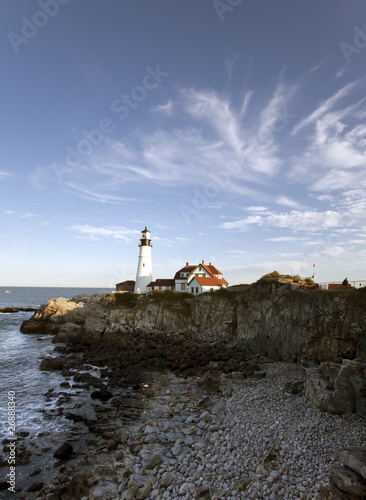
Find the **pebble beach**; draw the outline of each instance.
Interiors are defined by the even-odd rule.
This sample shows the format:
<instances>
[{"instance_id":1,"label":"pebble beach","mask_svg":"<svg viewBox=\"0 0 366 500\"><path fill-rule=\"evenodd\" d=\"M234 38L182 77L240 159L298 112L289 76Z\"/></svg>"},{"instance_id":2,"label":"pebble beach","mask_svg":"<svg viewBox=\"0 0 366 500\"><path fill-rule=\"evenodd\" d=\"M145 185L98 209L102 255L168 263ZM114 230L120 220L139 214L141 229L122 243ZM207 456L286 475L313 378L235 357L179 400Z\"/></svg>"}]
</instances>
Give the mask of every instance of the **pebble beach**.
<instances>
[{"instance_id":1,"label":"pebble beach","mask_svg":"<svg viewBox=\"0 0 366 500\"><path fill-rule=\"evenodd\" d=\"M146 373L141 398L144 408L140 422L129 425L127 434L125 428L118 443L110 440L106 449L92 450L81 459L80 466L67 465L65 473L53 486L58 486L73 477L68 490L69 494L79 494L82 500L106 499L179 499L210 498L214 500L262 499L267 500L300 498L306 500L323 498L319 493L329 480L329 467L336 462L332 452L337 448L347 446L366 447L366 430L364 420L354 414L332 415L312 408L302 395L288 394L283 388L289 380L298 380L304 378L304 369L294 364L277 362L262 365L255 377L242 379L239 373L221 375L219 392L211 394L204 393L197 377L181 378L171 373ZM86 482L91 484L90 491L83 497L82 485ZM53 498L46 490L43 498Z\"/></svg>"}]
</instances>

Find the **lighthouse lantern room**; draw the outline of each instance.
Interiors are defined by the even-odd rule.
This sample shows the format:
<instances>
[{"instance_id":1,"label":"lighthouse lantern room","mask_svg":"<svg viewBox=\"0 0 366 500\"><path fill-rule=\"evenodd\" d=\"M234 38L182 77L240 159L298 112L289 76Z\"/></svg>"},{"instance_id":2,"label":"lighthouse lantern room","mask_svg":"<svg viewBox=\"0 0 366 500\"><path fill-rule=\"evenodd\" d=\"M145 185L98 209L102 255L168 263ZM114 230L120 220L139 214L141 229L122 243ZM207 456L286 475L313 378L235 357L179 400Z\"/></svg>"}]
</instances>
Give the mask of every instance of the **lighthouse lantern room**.
<instances>
[{"instance_id":1,"label":"lighthouse lantern room","mask_svg":"<svg viewBox=\"0 0 366 500\"><path fill-rule=\"evenodd\" d=\"M138 294L150 292L147 286L152 280L152 266L151 247L152 249L150 234L146 227L141 233L139 248L140 248L137 272L134 292Z\"/></svg>"}]
</instances>

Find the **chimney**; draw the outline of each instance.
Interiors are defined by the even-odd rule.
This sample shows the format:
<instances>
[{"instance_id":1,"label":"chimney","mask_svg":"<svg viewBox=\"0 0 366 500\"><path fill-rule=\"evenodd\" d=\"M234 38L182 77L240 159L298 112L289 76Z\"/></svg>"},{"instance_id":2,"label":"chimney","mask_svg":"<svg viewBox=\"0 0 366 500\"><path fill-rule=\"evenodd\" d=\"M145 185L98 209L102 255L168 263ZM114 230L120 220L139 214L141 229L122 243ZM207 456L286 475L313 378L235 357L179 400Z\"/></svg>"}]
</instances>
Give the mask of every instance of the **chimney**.
<instances>
[{"instance_id":1,"label":"chimney","mask_svg":"<svg viewBox=\"0 0 366 500\"><path fill-rule=\"evenodd\" d=\"M210 267L211 266L211 262L209 262Z\"/></svg>"},{"instance_id":2,"label":"chimney","mask_svg":"<svg viewBox=\"0 0 366 500\"><path fill-rule=\"evenodd\" d=\"M188 267L189 266L189 262L186 262L186 266Z\"/></svg>"},{"instance_id":3,"label":"chimney","mask_svg":"<svg viewBox=\"0 0 366 500\"><path fill-rule=\"evenodd\" d=\"M204 265L204 260L202 260L202 265Z\"/></svg>"}]
</instances>

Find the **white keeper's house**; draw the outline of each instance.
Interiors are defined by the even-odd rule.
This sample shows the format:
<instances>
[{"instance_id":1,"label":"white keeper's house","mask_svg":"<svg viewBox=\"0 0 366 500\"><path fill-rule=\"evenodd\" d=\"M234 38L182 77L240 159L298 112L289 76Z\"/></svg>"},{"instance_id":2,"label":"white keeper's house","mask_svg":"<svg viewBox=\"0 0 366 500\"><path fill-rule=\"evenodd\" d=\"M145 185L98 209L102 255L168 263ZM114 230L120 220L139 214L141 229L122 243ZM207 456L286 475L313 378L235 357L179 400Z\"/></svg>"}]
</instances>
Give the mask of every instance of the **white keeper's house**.
<instances>
[{"instance_id":1,"label":"white keeper's house","mask_svg":"<svg viewBox=\"0 0 366 500\"><path fill-rule=\"evenodd\" d=\"M187 262L185 266L175 273L174 279L159 279L150 282L147 286L149 291L158 290L174 290L177 292L188 292L197 295L206 292L215 291L228 286L228 283L218 269L209 262L209 264L205 264L203 260L199 265L191 265Z\"/></svg>"}]
</instances>

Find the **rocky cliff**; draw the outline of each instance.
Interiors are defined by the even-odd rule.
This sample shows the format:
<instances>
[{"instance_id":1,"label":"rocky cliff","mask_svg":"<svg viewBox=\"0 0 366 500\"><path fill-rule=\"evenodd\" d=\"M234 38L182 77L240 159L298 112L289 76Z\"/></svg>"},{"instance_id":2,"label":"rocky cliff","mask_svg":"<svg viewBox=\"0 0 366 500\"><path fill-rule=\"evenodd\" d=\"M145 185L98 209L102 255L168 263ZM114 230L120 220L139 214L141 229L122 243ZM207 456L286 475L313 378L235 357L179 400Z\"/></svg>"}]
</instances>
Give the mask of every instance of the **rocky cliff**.
<instances>
[{"instance_id":1,"label":"rocky cliff","mask_svg":"<svg viewBox=\"0 0 366 500\"><path fill-rule=\"evenodd\" d=\"M241 341L252 353L264 355L280 360L305 363L329 361L334 362L361 357L366 350L366 290L334 291L292 289L291 284L281 284L275 281L260 281L250 286L243 292L220 292L202 295L193 299L179 294L154 294L137 297L130 294L122 294L123 300L117 297L101 294L90 296L83 295L75 297L70 301L62 298L52 299L35 313L30 320L24 322L21 329L24 333L41 332L55 333L60 341L79 343L109 342L118 343L123 337L123 332L144 331L178 331L187 330L210 334L231 341Z\"/></svg>"},{"instance_id":2,"label":"rocky cliff","mask_svg":"<svg viewBox=\"0 0 366 500\"><path fill-rule=\"evenodd\" d=\"M223 344L237 344L252 357L260 355L283 361L297 362L309 367L305 392L314 406L331 411L356 411L366 417L366 289L330 291L320 290L294 289L291 285L269 280L261 280L241 292L224 291L203 295L193 298L187 294L155 293L137 297L132 294L77 296L70 301L60 298L51 300L34 314L30 320L24 322L21 329L24 333L45 332L56 334L56 341L77 344L95 344L112 345L124 350L137 333L174 332L196 334L194 338L210 336ZM164 357L163 351L158 355Z\"/></svg>"}]
</instances>

